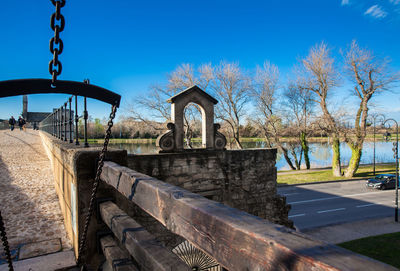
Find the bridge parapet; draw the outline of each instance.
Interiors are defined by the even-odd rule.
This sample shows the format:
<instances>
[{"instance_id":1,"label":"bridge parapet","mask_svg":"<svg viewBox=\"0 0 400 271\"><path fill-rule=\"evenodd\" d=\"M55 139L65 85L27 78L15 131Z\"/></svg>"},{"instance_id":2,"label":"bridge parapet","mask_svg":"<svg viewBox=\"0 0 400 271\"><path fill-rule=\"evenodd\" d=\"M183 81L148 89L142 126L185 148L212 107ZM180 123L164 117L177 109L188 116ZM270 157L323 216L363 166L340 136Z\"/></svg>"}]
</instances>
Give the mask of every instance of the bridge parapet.
<instances>
[{"instance_id":1,"label":"bridge parapet","mask_svg":"<svg viewBox=\"0 0 400 271\"><path fill-rule=\"evenodd\" d=\"M279 225L274 224L244 212L207 199L201 196L135 171L112 162L106 162L101 176L102 180L114 188L121 194L153 217L172 232L181 236L212 257L223 266L229 270L396 270L395 268L341 248L312 239L305 235Z\"/></svg>"},{"instance_id":2,"label":"bridge parapet","mask_svg":"<svg viewBox=\"0 0 400 271\"><path fill-rule=\"evenodd\" d=\"M95 174L96 163L101 148L92 147L86 148L65 142L56 138L45 132L40 131L40 135L44 146L51 163L54 177L54 184L59 200L60 205L64 218L64 222L66 230L74 248L75 255L77 256L79 244L80 233L83 227L87 213L92 186ZM107 160L112 160L121 164L126 164L127 154L125 150L120 150L110 149L106 155ZM88 239L92 240L96 240L96 231L103 225L99 225L94 217L91 221L91 226L88 233ZM87 255L96 255L96 241L88 242L87 249ZM102 196L104 192L100 188L98 196Z\"/></svg>"},{"instance_id":3,"label":"bridge parapet","mask_svg":"<svg viewBox=\"0 0 400 271\"><path fill-rule=\"evenodd\" d=\"M150 228L138 221L150 234L163 229L187 240L213 258L228 270L396 270L395 268L326 243L314 240L307 236L263 219L224 205L155 178L126 167L127 163L126 150L110 150L107 155L107 160L115 161L105 163L98 192L98 198L113 198L115 203L107 202L99 203L99 212L97 218L93 217L89 228L86 258L93 266L98 266L104 257L97 253L99 244L103 246L104 256L110 256L120 249L113 245L112 249L106 245L113 240L101 238L97 243L99 230L109 229L122 232L119 236L124 238L123 232L127 233L126 227L135 228L128 222L116 218L109 218L117 211L133 217L138 209L148 214L149 218L158 221L160 227ZM52 163L55 180L55 185L64 217L67 231L72 240L77 254L80 233L86 216L99 148L84 148L65 143L42 132L41 137ZM130 242L141 239L134 231L129 231ZM129 254L136 259L139 258L131 250ZM151 253L143 252L145 256L152 257ZM146 247L143 243L139 242L135 245ZM183 267L172 270L186 270ZM118 232L114 233L118 240Z\"/></svg>"}]
</instances>

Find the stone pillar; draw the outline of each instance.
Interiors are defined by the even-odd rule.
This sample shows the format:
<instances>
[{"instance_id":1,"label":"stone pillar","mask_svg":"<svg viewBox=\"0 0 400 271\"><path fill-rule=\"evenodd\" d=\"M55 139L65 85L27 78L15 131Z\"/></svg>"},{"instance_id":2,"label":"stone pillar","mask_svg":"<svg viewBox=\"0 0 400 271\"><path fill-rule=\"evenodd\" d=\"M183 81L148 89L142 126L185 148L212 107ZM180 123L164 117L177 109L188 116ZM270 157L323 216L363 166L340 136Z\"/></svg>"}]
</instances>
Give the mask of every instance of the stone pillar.
<instances>
[{"instance_id":1,"label":"stone pillar","mask_svg":"<svg viewBox=\"0 0 400 271\"><path fill-rule=\"evenodd\" d=\"M184 124L183 120L184 108L186 106L182 106L182 104L178 103L172 103L171 106L171 113L172 121L175 125L175 131L178 131L174 133L175 146L175 150L179 151L184 149L184 132L183 134L184 128Z\"/></svg>"}]
</instances>

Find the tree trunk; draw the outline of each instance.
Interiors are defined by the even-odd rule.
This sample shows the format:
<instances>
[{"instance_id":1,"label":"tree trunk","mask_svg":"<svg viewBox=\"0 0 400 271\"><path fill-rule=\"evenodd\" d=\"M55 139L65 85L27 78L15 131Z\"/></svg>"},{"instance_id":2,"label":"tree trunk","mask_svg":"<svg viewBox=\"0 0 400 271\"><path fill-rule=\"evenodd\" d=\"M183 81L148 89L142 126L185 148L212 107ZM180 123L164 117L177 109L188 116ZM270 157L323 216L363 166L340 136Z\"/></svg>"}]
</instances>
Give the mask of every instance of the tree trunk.
<instances>
[{"instance_id":1,"label":"tree trunk","mask_svg":"<svg viewBox=\"0 0 400 271\"><path fill-rule=\"evenodd\" d=\"M239 138L235 136L234 138L236 145L238 149L243 149L242 145Z\"/></svg>"},{"instance_id":2,"label":"tree trunk","mask_svg":"<svg viewBox=\"0 0 400 271\"><path fill-rule=\"evenodd\" d=\"M352 151L352 153L350 161L348 167L345 172L345 177L349 178L353 177L357 170L359 166L362 154L362 146L349 144L348 145Z\"/></svg>"},{"instance_id":3,"label":"tree trunk","mask_svg":"<svg viewBox=\"0 0 400 271\"><path fill-rule=\"evenodd\" d=\"M300 137L301 145L304 155L304 160L306 165L306 169L310 169L309 149L309 148L306 136L307 135L303 132L302 132Z\"/></svg>"},{"instance_id":4,"label":"tree trunk","mask_svg":"<svg viewBox=\"0 0 400 271\"><path fill-rule=\"evenodd\" d=\"M297 158L296 154L294 150L291 150L291 153L294 159L295 165L296 165L296 169L299 170L301 169L301 159L300 162Z\"/></svg>"},{"instance_id":5,"label":"tree trunk","mask_svg":"<svg viewBox=\"0 0 400 271\"><path fill-rule=\"evenodd\" d=\"M235 129L233 129L234 137L234 139L236 143L238 149L243 149L243 147L240 141L240 135L239 126Z\"/></svg>"},{"instance_id":6,"label":"tree trunk","mask_svg":"<svg viewBox=\"0 0 400 271\"><path fill-rule=\"evenodd\" d=\"M278 142L278 147L281 151L284 156L285 159L287 163L291 169L292 170L296 170L296 169L293 164L290 158L289 158L287 149L286 149L279 143Z\"/></svg>"},{"instance_id":7,"label":"tree trunk","mask_svg":"<svg viewBox=\"0 0 400 271\"><path fill-rule=\"evenodd\" d=\"M338 139L335 135L332 139L332 149L333 153L332 160L332 174L337 177L341 176L341 172L340 153L340 144L339 137Z\"/></svg>"}]
</instances>

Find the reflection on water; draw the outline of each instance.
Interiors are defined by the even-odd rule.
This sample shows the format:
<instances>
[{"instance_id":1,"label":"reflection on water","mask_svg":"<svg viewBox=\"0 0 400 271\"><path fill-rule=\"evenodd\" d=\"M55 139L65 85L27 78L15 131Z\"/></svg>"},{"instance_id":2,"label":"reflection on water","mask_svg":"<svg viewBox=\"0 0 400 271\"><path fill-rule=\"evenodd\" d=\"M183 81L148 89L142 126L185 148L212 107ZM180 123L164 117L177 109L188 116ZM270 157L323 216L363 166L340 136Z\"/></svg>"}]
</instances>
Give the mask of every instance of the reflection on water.
<instances>
[{"instance_id":1,"label":"reflection on water","mask_svg":"<svg viewBox=\"0 0 400 271\"><path fill-rule=\"evenodd\" d=\"M327 167L331 165L332 151L328 143L309 143L310 151L310 160L312 168L323 167ZM110 144L110 147L121 149L126 149L129 154L138 153L157 153L158 151L155 144L144 144L122 143ZM393 146L391 142L376 142L376 163L394 162L392 147ZM373 142L365 142L361 162L363 164L368 164L373 163ZM341 143L341 157L343 165L347 165L351 156L351 151L345 143ZM278 152L276 165L278 170L290 169L287 165L285 160L282 155ZM265 148L265 142L245 142L243 144L244 148ZM200 143L197 144L193 147L200 147Z\"/></svg>"}]
</instances>

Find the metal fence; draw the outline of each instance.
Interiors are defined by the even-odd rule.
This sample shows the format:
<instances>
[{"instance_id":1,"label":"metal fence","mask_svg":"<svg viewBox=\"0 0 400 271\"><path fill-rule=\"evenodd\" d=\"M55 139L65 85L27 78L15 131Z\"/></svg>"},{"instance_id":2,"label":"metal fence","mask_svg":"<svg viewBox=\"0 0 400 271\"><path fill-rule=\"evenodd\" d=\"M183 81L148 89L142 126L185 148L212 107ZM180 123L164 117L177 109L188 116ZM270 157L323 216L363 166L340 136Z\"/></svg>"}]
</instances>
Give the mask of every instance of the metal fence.
<instances>
[{"instance_id":1,"label":"metal fence","mask_svg":"<svg viewBox=\"0 0 400 271\"><path fill-rule=\"evenodd\" d=\"M79 119L81 118L78 114L78 99L77 94L68 98L68 100L64 103L58 109L53 109L53 113L52 113L39 123L39 129L46 132L63 141L79 145ZM87 124L88 118L87 103L87 99L88 98L84 97L84 109L82 117L84 121L84 146L89 147L87 136ZM74 110L72 109L74 104Z\"/></svg>"}]
</instances>

